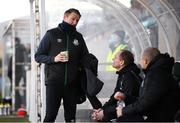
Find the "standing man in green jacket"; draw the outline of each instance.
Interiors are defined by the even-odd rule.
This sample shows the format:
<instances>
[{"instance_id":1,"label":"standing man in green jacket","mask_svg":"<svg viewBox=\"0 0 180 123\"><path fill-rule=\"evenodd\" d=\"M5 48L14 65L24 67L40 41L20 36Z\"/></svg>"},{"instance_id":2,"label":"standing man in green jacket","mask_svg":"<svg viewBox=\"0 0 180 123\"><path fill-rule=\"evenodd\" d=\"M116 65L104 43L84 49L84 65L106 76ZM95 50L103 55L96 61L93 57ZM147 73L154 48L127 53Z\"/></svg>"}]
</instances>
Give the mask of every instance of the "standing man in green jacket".
<instances>
[{"instance_id":1,"label":"standing man in green jacket","mask_svg":"<svg viewBox=\"0 0 180 123\"><path fill-rule=\"evenodd\" d=\"M80 59L87 54L88 54L88 50L82 35L78 32L76 30L76 26L81 16L80 12L76 9L72 8L65 11L64 15L63 22L58 25L58 27L48 30L44 36L35 55L35 60L40 63L45 63L45 74L46 96L46 114L44 120L44 122L54 122L58 113L59 108L61 104L61 100L63 100L64 112L65 121L68 122L75 122L76 108L77 96L76 98L77 92L77 78Z\"/></svg>"}]
</instances>

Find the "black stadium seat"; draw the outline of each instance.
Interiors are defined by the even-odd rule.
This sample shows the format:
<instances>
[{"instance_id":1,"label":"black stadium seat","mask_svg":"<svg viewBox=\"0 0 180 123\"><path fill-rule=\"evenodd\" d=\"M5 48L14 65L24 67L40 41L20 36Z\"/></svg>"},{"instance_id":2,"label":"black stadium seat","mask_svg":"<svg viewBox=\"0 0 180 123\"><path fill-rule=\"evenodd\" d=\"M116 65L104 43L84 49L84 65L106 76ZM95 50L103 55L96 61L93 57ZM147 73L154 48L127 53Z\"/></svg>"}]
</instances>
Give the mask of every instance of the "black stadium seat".
<instances>
[{"instance_id":1,"label":"black stadium seat","mask_svg":"<svg viewBox=\"0 0 180 123\"><path fill-rule=\"evenodd\" d=\"M176 62L174 65L173 72L174 77L177 82L178 82L179 87L180 89L180 62ZM180 108L175 115L174 119L175 119L176 122L180 122ZM180 98L180 97L179 96L179 98Z\"/></svg>"},{"instance_id":2,"label":"black stadium seat","mask_svg":"<svg viewBox=\"0 0 180 123\"><path fill-rule=\"evenodd\" d=\"M174 65L173 72L173 74L175 78L178 82L179 84L179 88L180 86L180 62L176 62Z\"/></svg>"}]
</instances>

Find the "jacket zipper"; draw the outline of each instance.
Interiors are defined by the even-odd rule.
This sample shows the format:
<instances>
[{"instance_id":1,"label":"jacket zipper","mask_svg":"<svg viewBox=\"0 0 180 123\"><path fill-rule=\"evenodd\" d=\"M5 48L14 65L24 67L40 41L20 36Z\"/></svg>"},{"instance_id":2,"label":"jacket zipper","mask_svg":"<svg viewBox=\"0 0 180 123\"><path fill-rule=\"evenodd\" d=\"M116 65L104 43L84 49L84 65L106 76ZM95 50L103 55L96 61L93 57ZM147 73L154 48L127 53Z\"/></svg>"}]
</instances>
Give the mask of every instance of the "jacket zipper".
<instances>
[{"instance_id":1,"label":"jacket zipper","mask_svg":"<svg viewBox=\"0 0 180 123\"><path fill-rule=\"evenodd\" d=\"M68 65L66 61L65 66L65 80L64 84L66 87L67 83L67 77L68 69ZM69 40L69 37L67 33L66 35L67 43L66 47L66 51L68 51ZM70 52L68 52L68 53L69 53ZM69 57L69 54L68 55Z\"/></svg>"}]
</instances>

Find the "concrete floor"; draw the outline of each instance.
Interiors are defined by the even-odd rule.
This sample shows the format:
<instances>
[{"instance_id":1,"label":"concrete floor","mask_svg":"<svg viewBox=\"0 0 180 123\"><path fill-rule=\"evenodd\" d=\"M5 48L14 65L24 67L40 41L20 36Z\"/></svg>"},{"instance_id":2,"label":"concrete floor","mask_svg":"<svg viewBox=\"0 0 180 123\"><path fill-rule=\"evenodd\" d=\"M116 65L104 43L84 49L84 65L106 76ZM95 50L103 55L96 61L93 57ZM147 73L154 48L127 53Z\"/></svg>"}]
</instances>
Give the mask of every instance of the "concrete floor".
<instances>
[{"instance_id":1,"label":"concrete floor","mask_svg":"<svg viewBox=\"0 0 180 123\"><path fill-rule=\"evenodd\" d=\"M76 119L77 122L82 122L84 123L93 122L91 118L92 110L93 110L91 105L88 100L87 101L82 104L81 104L77 106ZM63 123L64 121L64 113L63 108L62 106L59 110L58 117L57 115L56 122L59 123ZM108 99L109 98L99 98L102 103L104 104Z\"/></svg>"}]
</instances>

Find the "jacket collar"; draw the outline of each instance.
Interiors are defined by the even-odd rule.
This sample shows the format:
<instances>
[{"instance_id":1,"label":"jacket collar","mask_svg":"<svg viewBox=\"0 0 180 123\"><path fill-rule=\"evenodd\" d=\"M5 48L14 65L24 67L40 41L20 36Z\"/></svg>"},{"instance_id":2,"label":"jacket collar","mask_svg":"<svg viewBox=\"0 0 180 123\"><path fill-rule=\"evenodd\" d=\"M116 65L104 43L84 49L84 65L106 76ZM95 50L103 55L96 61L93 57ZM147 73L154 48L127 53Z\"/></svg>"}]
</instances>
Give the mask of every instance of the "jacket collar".
<instances>
[{"instance_id":1,"label":"jacket collar","mask_svg":"<svg viewBox=\"0 0 180 123\"><path fill-rule=\"evenodd\" d=\"M171 73L172 71L172 70L174 63L174 58L169 56L169 54L167 53L163 54L160 54L158 55L153 59L152 60L149 64L146 69L143 70L143 71L145 74L149 71L153 69L157 69L158 68L163 70L164 71Z\"/></svg>"},{"instance_id":2,"label":"jacket collar","mask_svg":"<svg viewBox=\"0 0 180 123\"><path fill-rule=\"evenodd\" d=\"M128 71L132 71L137 74L141 73L140 72L140 70L135 63L133 63L131 64L127 66L126 66L119 71L118 71L115 73L121 75Z\"/></svg>"},{"instance_id":3,"label":"jacket collar","mask_svg":"<svg viewBox=\"0 0 180 123\"><path fill-rule=\"evenodd\" d=\"M76 28L68 23L64 21L61 23L60 23L58 27L61 31L66 32L66 33L71 35L75 33L76 32Z\"/></svg>"}]
</instances>

